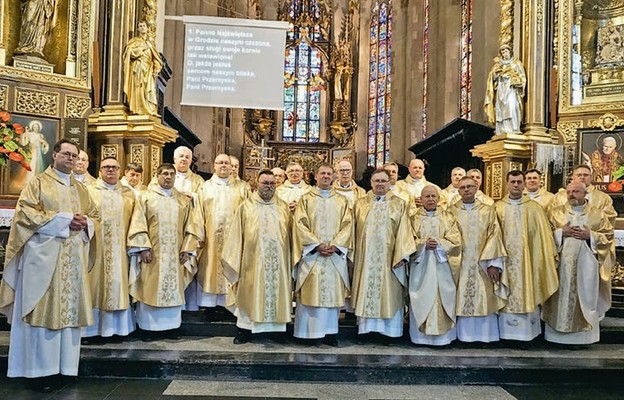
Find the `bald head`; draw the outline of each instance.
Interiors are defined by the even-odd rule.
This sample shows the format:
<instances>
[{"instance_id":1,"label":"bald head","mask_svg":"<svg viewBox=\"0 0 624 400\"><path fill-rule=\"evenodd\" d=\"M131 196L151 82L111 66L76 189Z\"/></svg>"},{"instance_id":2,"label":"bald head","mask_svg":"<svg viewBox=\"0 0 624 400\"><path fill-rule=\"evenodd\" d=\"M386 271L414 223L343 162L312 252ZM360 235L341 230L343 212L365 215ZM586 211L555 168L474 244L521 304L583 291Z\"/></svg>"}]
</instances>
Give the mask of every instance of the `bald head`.
<instances>
[{"instance_id":1,"label":"bald head","mask_svg":"<svg viewBox=\"0 0 624 400\"><path fill-rule=\"evenodd\" d=\"M411 160L408 167L410 176L415 179L419 179L423 178L425 169L425 166L423 161L419 159L414 159L412 160Z\"/></svg>"},{"instance_id":2,"label":"bald head","mask_svg":"<svg viewBox=\"0 0 624 400\"><path fill-rule=\"evenodd\" d=\"M423 189L421 193L421 201L424 208L428 211L432 211L436 209L439 202L439 195L438 191L435 187L431 185L426 185Z\"/></svg>"},{"instance_id":3,"label":"bald head","mask_svg":"<svg viewBox=\"0 0 624 400\"><path fill-rule=\"evenodd\" d=\"M603 139L602 147L603 151L603 153L606 155L613 153L617 146L617 143L614 137L610 136L608 136Z\"/></svg>"},{"instance_id":4,"label":"bald head","mask_svg":"<svg viewBox=\"0 0 624 400\"><path fill-rule=\"evenodd\" d=\"M220 154L215 157L214 164L214 172L219 178L224 179L229 177L231 170L231 165L230 156L226 154Z\"/></svg>"},{"instance_id":5,"label":"bald head","mask_svg":"<svg viewBox=\"0 0 624 400\"><path fill-rule=\"evenodd\" d=\"M570 182L566 187L566 192L569 204L573 207L579 206L585 204L586 200L585 198L587 194L587 189L584 183L578 182Z\"/></svg>"}]
</instances>

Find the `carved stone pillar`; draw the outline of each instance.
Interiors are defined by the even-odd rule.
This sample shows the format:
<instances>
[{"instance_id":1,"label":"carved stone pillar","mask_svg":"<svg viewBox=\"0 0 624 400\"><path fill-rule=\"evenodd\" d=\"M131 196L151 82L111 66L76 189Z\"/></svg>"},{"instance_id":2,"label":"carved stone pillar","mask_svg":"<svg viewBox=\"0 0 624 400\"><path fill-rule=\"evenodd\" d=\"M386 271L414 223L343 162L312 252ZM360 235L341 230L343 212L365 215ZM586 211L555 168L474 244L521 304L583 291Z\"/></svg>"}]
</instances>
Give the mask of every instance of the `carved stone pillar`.
<instances>
[{"instance_id":1,"label":"carved stone pillar","mask_svg":"<svg viewBox=\"0 0 624 400\"><path fill-rule=\"evenodd\" d=\"M523 132L530 138L534 138L538 141L542 141L544 137L549 137L546 126L547 120L546 103L548 98L547 93L549 70L547 62L548 46L547 38L549 34L547 23L549 6L547 0L523 0L523 20L522 31L521 59L526 69L527 81Z\"/></svg>"}]
</instances>

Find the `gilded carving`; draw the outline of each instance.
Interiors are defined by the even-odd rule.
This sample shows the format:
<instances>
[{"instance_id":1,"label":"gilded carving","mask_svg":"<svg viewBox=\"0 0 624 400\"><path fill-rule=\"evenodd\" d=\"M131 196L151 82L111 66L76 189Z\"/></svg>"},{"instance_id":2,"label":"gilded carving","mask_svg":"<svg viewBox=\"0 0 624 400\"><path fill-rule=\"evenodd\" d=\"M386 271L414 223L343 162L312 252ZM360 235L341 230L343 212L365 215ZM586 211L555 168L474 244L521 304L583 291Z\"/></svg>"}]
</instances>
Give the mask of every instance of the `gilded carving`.
<instances>
[{"instance_id":1,"label":"gilded carving","mask_svg":"<svg viewBox=\"0 0 624 400\"><path fill-rule=\"evenodd\" d=\"M103 144L101 147L101 159L107 158L108 157L112 157L118 159L118 145L116 144Z\"/></svg>"},{"instance_id":2,"label":"gilded carving","mask_svg":"<svg viewBox=\"0 0 624 400\"><path fill-rule=\"evenodd\" d=\"M156 174L157 168L160 166L161 162L161 149L156 146L152 145L151 148L151 176L155 176Z\"/></svg>"},{"instance_id":3,"label":"gilded carving","mask_svg":"<svg viewBox=\"0 0 624 400\"><path fill-rule=\"evenodd\" d=\"M542 35L544 16L544 0L538 0L536 6L536 17L537 33L538 37Z\"/></svg>"},{"instance_id":4,"label":"gilded carving","mask_svg":"<svg viewBox=\"0 0 624 400\"><path fill-rule=\"evenodd\" d=\"M612 131L616 128L624 125L624 120L615 115L611 113L606 113L596 120L590 120L588 126L595 128L600 128L604 131Z\"/></svg>"},{"instance_id":5,"label":"gilded carving","mask_svg":"<svg viewBox=\"0 0 624 400\"><path fill-rule=\"evenodd\" d=\"M506 45L513 46L513 31L514 9L514 0L501 0L501 8L500 15L501 23L499 39L499 46Z\"/></svg>"},{"instance_id":6,"label":"gilded carving","mask_svg":"<svg viewBox=\"0 0 624 400\"><path fill-rule=\"evenodd\" d=\"M612 269L612 279L611 279L613 287L624 288L624 266L622 265L618 262L616 262Z\"/></svg>"},{"instance_id":7,"label":"gilded carving","mask_svg":"<svg viewBox=\"0 0 624 400\"><path fill-rule=\"evenodd\" d=\"M147 35L149 39L153 44L155 41L156 29L157 7L157 0L145 0L143 7L143 18L147 24L148 30Z\"/></svg>"},{"instance_id":8,"label":"gilded carving","mask_svg":"<svg viewBox=\"0 0 624 400\"><path fill-rule=\"evenodd\" d=\"M5 110L9 109L8 108L8 85L0 85L0 109Z\"/></svg>"},{"instance_id":9,"label":"gilded carving","mask_svg":"<svg viewBox=\"0 0 624 400\"><path fill-rule=\"evenodd\" d=\"M564 143L575 143L577 138L577 129L582 128L582 121L577 121L561 122L561 121L557 123L557 131L560 132L564 139Z\"/></svg>"},{"instance_id":10,"label":"gilded carving","mask_svg":"<svg viewBox=\"0 0 624 400\"><path fill-rule=\"evenodd\" d=\"M502 199L503 183L503 162L493 162L492 165L492 193L491 197L494 199Z\"/></svg>"},{"instance_id":11,"label":"gilded carving","mask_svg":"<svg viewBox=\"0 0 624 400\"><path fill-rule=\"evenodd\" d=\"M91 106L91 99L87 97L83 97L67 95L65 99L65 108L64 113L65 117L70 118L83 118L85 113Z\"/></svg>"},{"instance_id":12,"label":"gilded carving","mask_svg":"<svg viewBox=\"0 0 624 400\"><path fill-rule=\"evenodd\" d=\"M144 145L142 144L131 144L130 147L130 160L129 162L141 165L144 165Z\"/></svg>"},{"instance_id":13,"label":"gilded carving","mask_svg":"<svg viewBox=\"0 0 624 400\"><path fill-rule=\"evenodd\" d=\"M55 93L47 92L31 89L18 88L16 88L15 101L15 111L30 114L53 116L58 116L59 112L59 103L60 93Z\"/></svg>"},{"instance_id":14,"label":"gilded carving","mask_svg":"<svg viewBox=\"0 0 624 400\"><path fill-rule=\"evenodd\" d=\"M559 14L560 0L554 0L554 4L553 27L553 44L552 42L553 50L553 65L556 69L558 67L559 49Z\"/></svg>"},{"instance_id":15,"label":"gilded carving","mask_svg":"<svg viewBox=\"0 0 624 400\"><path fill-rule=\"evenodd\" d=\"M289 162L296 162L300 164L305 171L313 171L317 165L329 162L329 150L312 150L298 149L278 148L274 148L275 156L275 166L285 169Z\"/></svg>"},{"instance_id":16,"label":"gilded carving","mask_svg":"<svg viewBox=\"0 0 624 400\"><path fill-rule=\"evenodd\" d=\"M509 170L517 170L522 171L522 163L518 162L513 162L512 160L509 165Z\"/></svg>"}]
</instances>

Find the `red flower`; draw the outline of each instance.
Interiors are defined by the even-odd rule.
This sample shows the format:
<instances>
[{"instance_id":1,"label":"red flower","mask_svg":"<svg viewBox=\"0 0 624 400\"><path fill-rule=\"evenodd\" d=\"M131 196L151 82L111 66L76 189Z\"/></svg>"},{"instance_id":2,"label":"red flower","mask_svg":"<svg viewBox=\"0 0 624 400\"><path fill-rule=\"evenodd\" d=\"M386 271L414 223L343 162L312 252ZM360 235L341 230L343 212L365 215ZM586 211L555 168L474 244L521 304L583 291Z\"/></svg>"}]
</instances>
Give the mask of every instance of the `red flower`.
<instances>
[{"instance_id":1,"label":"red flower","mask_svg":"<svg viewBox=\"0 0 624 400\"><path fill-rule=\"evenodd\" d=\"M9 153L8 157L12 160L17 162L21 162L25 159L24 158L21 154L14 152L10 153Z\"/></svg>"},{"instance_id":2,"label":"red flower","mask_svg":"<svg viewBox=\"0 0 624 400\"><path fill-rule=\"evenodd\" d=\"M21 161L20 164L22 167L28 171L32 171L31 167L30 167L29 163L28 163L25 161Z\"/></svg>"},{"instance_id":3,"label":"red flower","mask_svg":"<svg viewBox=\"0 0 624 400\"><path fill-rule=\"evenodd\" d=\"M3 137L3 141L5 142L9 142L11 139L12 138L8 135L6 135Z\"/></svg>"},{"instance_id":4,"label":"red flower","mask_svg":"<svg viewBox=\"0 0 624 400\"><path fill-rule=\"evenodd\" d=\"M2 153L6 154L11 153L11 151L1 146L0 147L0 153Z\"/></svg>"},{"instance_id":5,"label":"red flower","mask_svg":"<svg viewBox=\"0 0 624 400\"><path fill-rule=\"evenodd\" d=\"M20 124L18 123L14 123L13 126L14 130L17 135L20 135L25 132L25 131L24 127Z\"/></svg>"},{"instance_id":6,"label":"red flower","mask_svg":"<svg viewBox=\"0 0 624 400\"><path fill-rule=\"evenodd\" d=\"M6 122L10 120L10 114L8 112L4 111L0 111L0 120Z\"/></svg>"}]
</instances>

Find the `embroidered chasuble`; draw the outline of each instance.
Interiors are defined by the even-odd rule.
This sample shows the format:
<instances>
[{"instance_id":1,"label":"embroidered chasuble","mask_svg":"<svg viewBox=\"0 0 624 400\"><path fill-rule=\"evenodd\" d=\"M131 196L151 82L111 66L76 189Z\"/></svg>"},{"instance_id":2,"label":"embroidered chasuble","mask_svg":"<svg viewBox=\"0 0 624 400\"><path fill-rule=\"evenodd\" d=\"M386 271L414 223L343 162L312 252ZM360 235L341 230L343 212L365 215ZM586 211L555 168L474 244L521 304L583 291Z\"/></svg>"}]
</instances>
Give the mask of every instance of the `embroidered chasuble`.
<instances>
[{"instance_id":1,"label":"embroidered chasuble","mask_svg":"<svg viewBox=\"0 0 624 400\"><path fill-rule=\"evenodd\" d=\"M555 330L564 333L587 331L597 327L599 321L610 306L610 289L600 284L600 276L609 276L614 262L611 254L613 228L604 212L587 204L576 211L567 204L551 209L549 215L550 222L555 230L554 234L559 256L558 265L559 283L558 290L543 306L542 319ZM590 230L590 239L585 241L569 237L562 237L561 228L569 222L573 226L584 226Z\"/></svg>"},{"instance_id":2,"label":"embroidered chasuble","mask_svg":"<svg viewBox=\"0 0 624 400\"><path fill-rule=\"evenodd\" d=\"M337 179L331 184L338 194L345 196L349 202L349 207L353 208L356 201L362 197L366 196L366 191L355 183L356 182L352 180L349 187L342 187Z\"/></svg>"},{"instance_id":3,"label":"embroidered chasuble","mask_svg":"<svg viewBox=\"0 0 624 400\"><path fill-rule=\"evenodd\" d=\"M450 185L440 192L440 202L442 205L442 207L438 206L438 208L446 208L451 206L455 204L456 202L461 200L461 196L459 194L458 189L451 185Z\"/></svg>"},{"instance_id":4,"label":"embroidered chasuble","mask_svg":"<svg viewBox=\"0 0 624 400\"><path fill-rule=\"evenodd\" d=\"M456 316L456 288L460 272L462 247L462 239L456 219L450 212L443 211L438 207L434 212L430 213L421 207L411 220L416 242L416 253L411 261L409 290L410 304L410 310L413 314L419 331L427 335L443 335L455 326ZM429 237L437 241L439 247L435 250L429 250L425 249L426 242Z\"/></svg>"},{"instance_id":5,"label":"embroidered chasuble","mask_svg":"<svg viewBox=\"0 0 624 400\"><path fill-rule=\"evenodd\" d=\"M184 290L191 281L195 272L192 261L181 264L179 258L182 251L192 251L197 249L198 243L198 238L188 232L187 228L195 223L190 199L173 188L171 192L171 196L167 196L161 187L157 183L151 182L146 191L141 192L136 202L129 229L127 248L151 249L153 253L153 259L151 263L140 263L140 271L131 270L130 277L130 294L135 300L153 307L171 307L185 304Z\"/></svg>"},{"instance_id":6,"label":"embroidered chasuble","mask_svg":"<svg viewBox=\"0 0 624 400\"><path fill-rule=\"evenodd\" d=\"M528 196L532 200L538 202L542 207L544 211L548 211L549 208L554 198L554 194L550 193L545 188L541 188L534 192L530 192L525 189L524 194Z\"/></svg>"},{"instance_id":7,"label":"embroidered chasuble","mask_svg":"<svg viewBox=\"0 0 624 400\"><path fill-rule=\"evenodd\" d=\"M95 236L91 244L91 254L95 264L89 273L89 280L91 291L93 307L104 311L125 310L129 305L128 280L128 257L126 245L129 226L135 201L134 191L118 182L113 190L109 189L102 179L98 178L94 184L88 187L88 191L100 214L100 221L95 222Z\"/></svg>"},{"instance_id":8,"label":"embroidered chasuble","mask_svg":"<svg viewBox=\"0 0 624 400\"><path fill-rule=\"evenodd\" d=\"M193 172L189 169L186 173L176 173L175 187L179 192L186 193L197 193L204 182L204 179L199 175Z\"/></svg>"},{"instance_id":9,"label":"embroidered chasuble","mask_svg":"<svg viewBox=\"0 0 624 400\"><path fill-rule=\"evenodd\" d=\"M520 314L533 312L557 290L558 282L555 262L556 254L550 226L547 217L540 205L523 195L518 204L506 197L497 202L495 206L503 234L504 245L508 256L502 273L509 288L507 303L501 312Z\"/></svg>"},{"instance_id":10,"label":"embroidered chasuble","mask_svg":"<svg viewBox=\"0 0 624 400\"><path fill-rule=\"evenodd\" d=\"M378 201L372 191L356 202L354 212L355 235L354 266L353 283L351 293L351 301L357 316L367 318L393 318L404 305L405 286L407 286L405 267L394 269L402 261L407 261L415 249L412 231L407 214L407 203L389 192Z\"/></svg>"},{"instance_id":11,"label":"embroidered chasuble","mask_svg":"<svg viewBox=\"0 0 624 400\"><path fill-rule=\"evenodd\" d=\"M488 205L493 206L495 202L494 201L491 197L488 196L480 190L477 190L477 192L474 197L482 203Z\"/></svg>"},{"instance_id":12,"label":"embroidered chasuble","mask_svg":"<svg viewBox=\"0 0 624 400\"><path fill-rule=\"evenodd\" d=\"M91 299L87 278L89 247L88 239L93 235L93 222L99 219L98 212L88 193L86 186L77 181L70 175L68 186L51 166L42 173L34 177L22 191L16 206L15 214L7 246L3 279L0 289L0 309L10 317L15 299L19 267L23 275L23 293L16 293L21 296L22 320L28 325L56 330L65 328L84 327L93 324ZM71 219L75 213L81 213L91 218L89 232L70 231L68 227ZM44 234L39 232L47 223L52 221L60 213L69 213L65 230L59 228L57 232Z\"/></svg>"},{"instance_id":13,"label":"embroidered chasuble","mask_svg":"<svg viewBox=\"0 0 624 400\"><path fill-rule=\"evenodd\" d=\"M474 201L472 208L466 208L463 202L459 202L449 209L457 219L463 241L460 273L458 281L456 311L456 316L488 316L503 308L506 303L506 288L504 280L499 285L495 285L487 275L486 269L490 260L507 256L503 243L501 230L494 207L483 204L478 200Z\"/></svg>"},{"instance_id":14,"label":"embroidered chasuble","mask_svg":"<svg viewBox=\"0 0 624 400\"><path fill-rule=\"evenodd\" d=\"M79 182L87 186L89 186L95 184L96 180L96 178L91 175L89 174L91 173L86 172L83 176L82 180L80 180L77 178L75 179Z\"/></svg>"},{"instance_id":15,"label":"embroidered chasuble","mask_svg":"<svg viewBox=\"0 0 624 400\"><path fill-rule=\"evenodd\" d=\"M291 321L292 295L292 278L290 246L291 246L291 213L287 204L275 196L267 203L255 192L240 205L233 218L223 245L223 271L228 280L232 283L236 296L236 304L254 323L287 323Z\"/></svg>"},{"instance_id":16,"label":"embroidered chasuble","mask_svg":"<svg viewBox=\"0 0 624 400\"><path fill-rule=\"evenodd\" d=\"M352 227L352 212L345 197L337 194L333 189L329 189L329 196L325 199L317 187L313 187L310 192L304 195L299 202L295 211L293 221L293 237L292 256L295 267L294 275L296 283L295 291L301 303L306 306L332 308L343 307L350 287L346 256L335 253L329 257L322 257L313 250L304 254L305 248L323 243L340 247L348 251L353 248Z\"/></svg>"},{"instance_id":17,"label":"embroidered chasuble","mask_svg":"<svg viewBox=\"0 0 624 400\"><path fill-rule=\"evenodd\" d=\"M308 193L312 189L303 179L298 185L294 185L286 180L283 184L276 189L276 195L282 200L288 204L293 201L298 202L304 194Z\"/></svg>"},{"instance_id":18,"label":"embroidered chasuble","mask_svg":"<svg viewBox=\"0 0 624 400\"><path fill-rule=\"evenodd\" d=\"M198 193L198 216L201 223L191 230L205 245L198 255L198 264L197 281L202 287L204 293L221 294L226 294L229 286L225 278L221 264L224 240L226 236L235 212L241 203L251 195L243 182L230 176L227 180L223 180L214 174L210 179L203 184ZM233 299L228 298L228 305L233 304Z\"/></svg>"}]
</instances>

